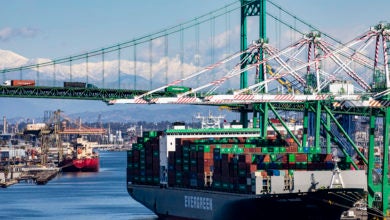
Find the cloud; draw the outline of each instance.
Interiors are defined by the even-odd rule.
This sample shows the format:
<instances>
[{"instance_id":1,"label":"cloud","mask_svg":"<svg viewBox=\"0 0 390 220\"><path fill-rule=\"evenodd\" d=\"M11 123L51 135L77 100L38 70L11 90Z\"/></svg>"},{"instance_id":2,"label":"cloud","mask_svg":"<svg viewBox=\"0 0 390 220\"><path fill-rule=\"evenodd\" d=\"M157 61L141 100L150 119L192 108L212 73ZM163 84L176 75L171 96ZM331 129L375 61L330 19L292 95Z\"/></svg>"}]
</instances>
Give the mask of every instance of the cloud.
<instances>
[{"instance_id":1,"label":"cloud","mask_svg":"<svg viewBox=\"0 0 390 220\"><path fill-rule=\"evenodd\" d=\"M0 30L0 40L5 41L9 39L13 34L11 33L13 32L11 28L7 27Z\"/></svg>"},{"instance_id":2,"label":"cloud","mask_svg":"<svg viewBox=\"0 0 390 220\"><path fill-rule=\"evenodd\" d=\"M14 28L7 27L0 29L0 41L8 41L16 37L27 38L31 38L35 36L39 32L37 29L33 28L26 27L18 28Z\"/></svg>"}]
</instances>

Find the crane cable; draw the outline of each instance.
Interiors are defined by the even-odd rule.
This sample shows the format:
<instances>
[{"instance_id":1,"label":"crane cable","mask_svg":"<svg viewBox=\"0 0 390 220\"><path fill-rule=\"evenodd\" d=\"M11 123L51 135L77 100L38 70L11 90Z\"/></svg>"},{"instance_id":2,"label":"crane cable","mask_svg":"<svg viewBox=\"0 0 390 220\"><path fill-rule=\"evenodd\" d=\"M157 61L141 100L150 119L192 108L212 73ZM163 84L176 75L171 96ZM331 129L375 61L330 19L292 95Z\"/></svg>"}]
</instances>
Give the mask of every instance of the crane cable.
<instances>
[{"instance_id":1,"label":"crane cable","mask_svg":"<svg viewBox=\"0 0 390 220\"><path fill-rule=\"evenodd\" d=\"M216 63L208 66L203 69L192 74L184 78L177 80L165 85L135 97L135 99L140 99L144 97L145 96L152 94L156 92L164 89L170 86L172 86L185 81L215 68L223 64L232 60L233 59L238 57L243 54L248 52L249 51L253 51L256 47L256 45L250 45L246 50L239 52L236 53L224 59L223 59Z\"/></svg>"}]
</instances>

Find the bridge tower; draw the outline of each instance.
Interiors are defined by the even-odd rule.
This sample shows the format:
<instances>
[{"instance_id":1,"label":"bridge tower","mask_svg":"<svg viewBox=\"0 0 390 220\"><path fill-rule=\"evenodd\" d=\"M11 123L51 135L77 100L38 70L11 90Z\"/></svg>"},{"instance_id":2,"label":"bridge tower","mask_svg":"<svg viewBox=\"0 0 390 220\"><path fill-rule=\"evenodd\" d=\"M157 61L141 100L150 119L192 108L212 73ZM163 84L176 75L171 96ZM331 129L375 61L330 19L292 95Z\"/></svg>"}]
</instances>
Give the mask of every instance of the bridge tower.
<instances>
[{"instance_id":1,"label":"bridge tower","mask_svg":"<svg viewBox=\"0 0 390 220\"><path fill-rule=\"evenodd\" d=\"M259 16L259 39L266 40L266 0L241 0L241 33L240 42L241 52L247 48L247 18L251 16ZM266 136L267 129L268 125L268 103L263 103L261 104L254 104L253 109L253 126L260 126L262 136ZM244 127L248 127L248 113L247 108L242 108L240 120ZM240 89L246 88L248 86L247 75L246 71L241 74L240 79ZM265 64L261 64L258 69L259 72L257 80L255 81L260 82L264 81L264 76ZM258 59L262 60L264 57L264 53L261 47L259 53ZM241 69L245 68L248 63L246 62L242 64ZM259 92L266 93L265 89L263 89ZM246 56L244 53L241 57L241 59Z\"/></svg>"}]
</instances>

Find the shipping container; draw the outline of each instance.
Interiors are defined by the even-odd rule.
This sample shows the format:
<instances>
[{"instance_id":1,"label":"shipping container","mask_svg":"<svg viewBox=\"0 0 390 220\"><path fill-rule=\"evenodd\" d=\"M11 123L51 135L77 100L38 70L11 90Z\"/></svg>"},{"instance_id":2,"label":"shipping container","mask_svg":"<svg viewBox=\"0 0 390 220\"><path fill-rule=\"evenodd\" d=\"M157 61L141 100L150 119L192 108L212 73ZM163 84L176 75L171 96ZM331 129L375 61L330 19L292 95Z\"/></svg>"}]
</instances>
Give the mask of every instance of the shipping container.
<instances>
[{"instance_id":1,"label":"shipping container","mask_svg":"<svg viewBox=\"0 0 390 220\"><path fill-rule=\"evenodd\" d=\"M69 88L67 87L76 88L84 88L86 87L86 83L84 82L64 82L64 87Z\"/></svg>"},{"instance_id":2,"label":"shipping container","mask_svg":"<svg viewBox=\"0 0 390 220\"><path fill-rule=\"evenodd\" d=\"M67 88L97 88L97 86L93 84L82 82L64 82L64 87Z\"/></svg>"},{"instance_id":3,"label":"shipping container","mask_svg":"<svg viewBox=\"0 0 390 220\"><path fill-rule=\"evenodd\" d=\"M7 86L35 86L35 81L33 80L6 80L5 82L4 80L4 85Z\"/></svg>"}]
</instances>

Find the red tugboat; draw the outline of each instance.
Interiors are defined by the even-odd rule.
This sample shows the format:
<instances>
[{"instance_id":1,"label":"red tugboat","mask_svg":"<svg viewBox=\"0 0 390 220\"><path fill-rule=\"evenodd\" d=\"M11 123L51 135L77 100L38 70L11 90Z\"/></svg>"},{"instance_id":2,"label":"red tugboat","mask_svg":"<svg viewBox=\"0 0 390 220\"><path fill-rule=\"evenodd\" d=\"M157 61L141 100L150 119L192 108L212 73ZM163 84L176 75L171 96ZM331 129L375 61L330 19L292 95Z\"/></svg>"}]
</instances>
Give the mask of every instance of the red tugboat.
<instances>
[{"instance_id":1,"label":"red tugboat","mask_svg":"<svg viewBox=\"0 0 390 220\"><path fill-rule=\"evenodd\" d=\"M86 140L82 137L78 137L73 145L68 146L67 151L65 156L64 154L64 158L59 164L59 166L63 172L80 172L78 171L87 172L99 172L99 154L95 151L93 146L97 145L97 142L90 142Z\"/></svg>"}]
</instances>

